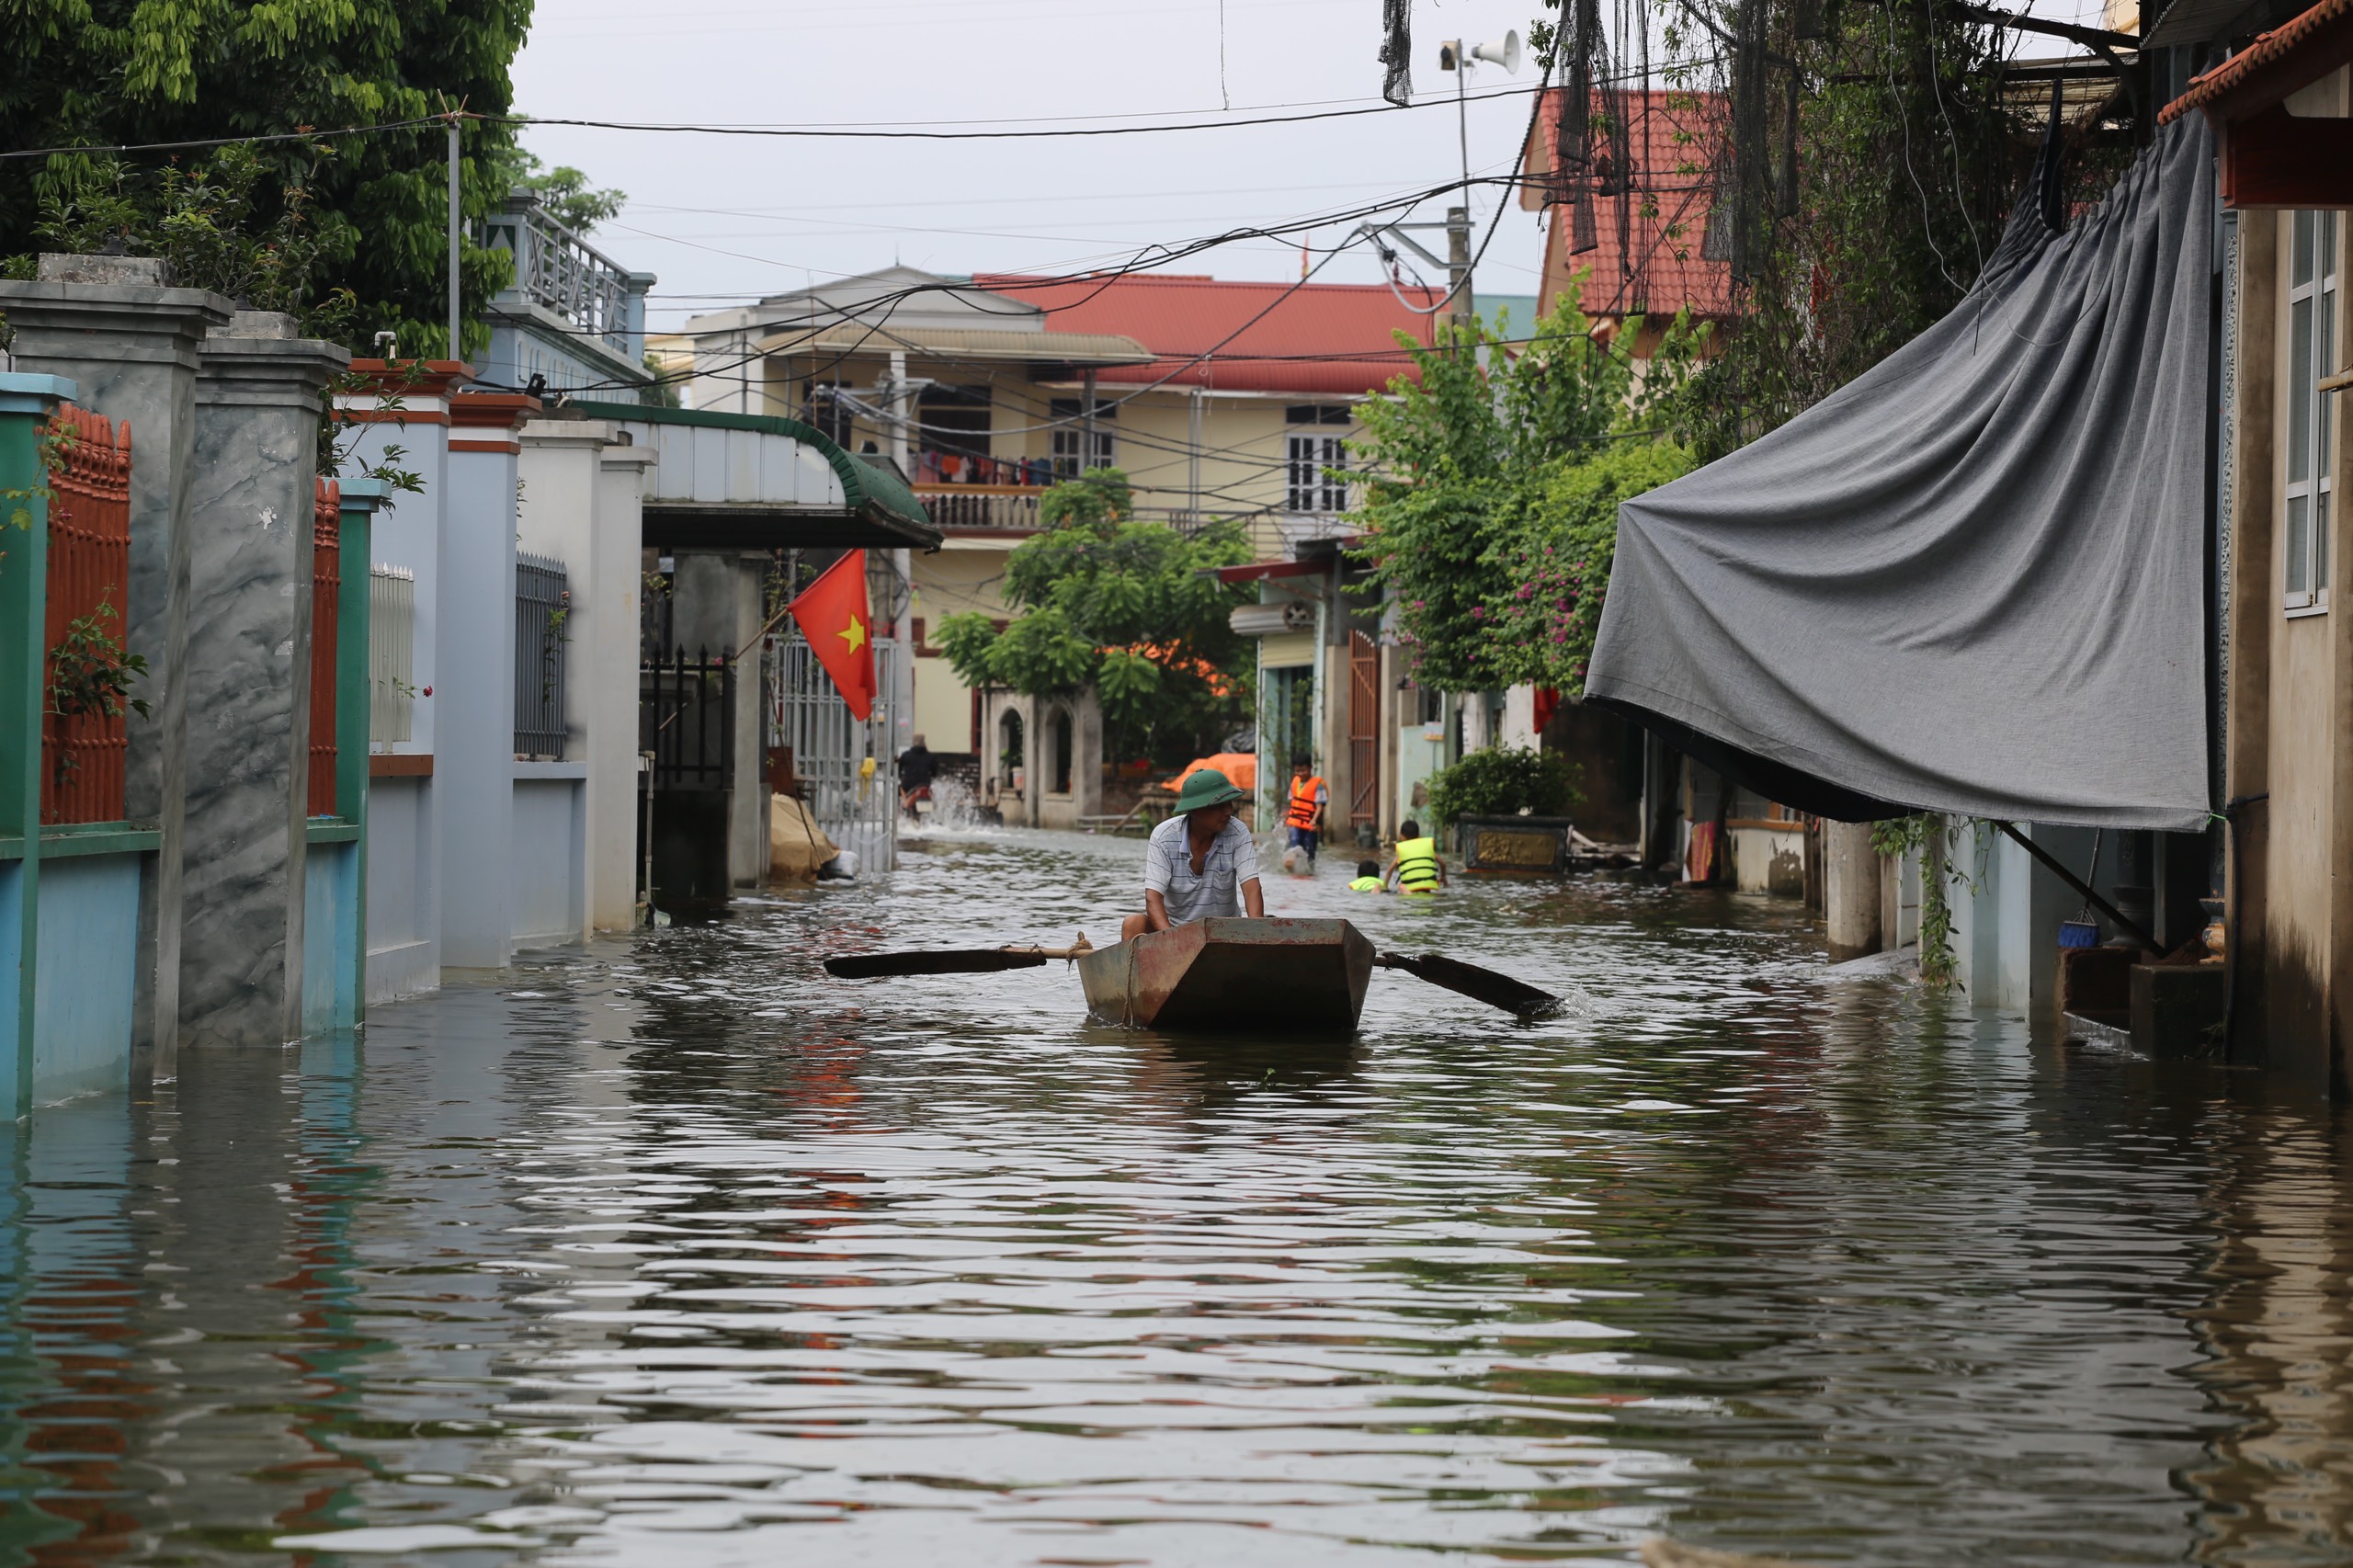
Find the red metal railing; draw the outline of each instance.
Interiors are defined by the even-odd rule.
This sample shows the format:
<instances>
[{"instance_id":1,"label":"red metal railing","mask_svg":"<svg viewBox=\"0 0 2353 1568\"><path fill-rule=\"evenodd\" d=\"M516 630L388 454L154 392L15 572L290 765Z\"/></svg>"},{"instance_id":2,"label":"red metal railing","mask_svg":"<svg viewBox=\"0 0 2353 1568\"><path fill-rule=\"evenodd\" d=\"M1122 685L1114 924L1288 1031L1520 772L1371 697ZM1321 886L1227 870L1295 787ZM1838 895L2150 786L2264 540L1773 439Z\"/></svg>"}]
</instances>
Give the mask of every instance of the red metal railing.
<instances>
[{"instance_id":1,"label":"red metal railing","mask_svg":"<svg viewBox=\"0 0 2353 1568\"><path fill-rule=\"evenodd\" d=\"M337 634L339 604L339 486L334 480L318 479L314 505L314 547L307 799L307 815L335 815Z\"/></svg>"},{"instance_id":2,"label":"red metal railing","mask_svg":"<svg viewBox=\"0 0 2353 1568\"><path fill-rule=\"evenodd\" d=\"M127 642L131 431L102 415L68 405L60 408L51 427L49 534L45 630L52 683L59 673L55 654L83 620L83 632L101 635L120 649ZM47 824L117 822L125 817L126 716L98 712L57 713L55 698L45 695L42 739L40 818Z\"/></svg>"}]
</instances>

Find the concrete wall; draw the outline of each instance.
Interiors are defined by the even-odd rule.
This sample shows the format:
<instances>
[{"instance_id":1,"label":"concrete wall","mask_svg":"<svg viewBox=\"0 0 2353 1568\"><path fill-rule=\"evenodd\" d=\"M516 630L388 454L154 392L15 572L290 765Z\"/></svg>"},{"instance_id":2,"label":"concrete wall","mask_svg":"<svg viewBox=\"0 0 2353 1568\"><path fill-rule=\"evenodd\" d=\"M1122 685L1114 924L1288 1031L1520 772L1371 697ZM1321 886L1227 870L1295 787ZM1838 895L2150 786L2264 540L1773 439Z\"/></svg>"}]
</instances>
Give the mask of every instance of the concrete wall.
<instances>
[{"instance_id":1,"label":"concrete wall","mask_svg":"<svg viewBox=\"0 0 2353 1568\"><path fill-rule=\"evenodd\" d=\"M441 514L440 562L435 635L440 677L436 686L436 820L440 829L441 943L444 966L494 969L506 966L512 952L518 878L534 871L515 859L513 827L516 540L518 426L538 409L533 400L505 394L463 394L451 398L449 478Z\"/></svg>"},{"instance_id":2,"label":"concrete wall","mask_svg":"<svg viewBox=\"0 0 2353 1568\"><path fill-rule=\"evenodd\" d=\"M366 1001L372 1003L436 989L439 983L438 900L433 894L438 877L438 848L431 814L434 799L429 778L378 778L371 780L368 827L367 935L369 944Z\"/></svg>"},{"instance_id":3,"label":"concrete wall","mask_svg":"<svg viewBox=\"0 0 2353 1568\"><path fill-rule=\"evenodd\" d=\"M573 763L517 763L513 789L513 852L516 867L530 869L517 878L512 909L515 948L553 947L584 939L588 925L585 852L587 767Z\"/></svg>"},{"instance_id":4,"label":"concrete wall","mask_svg":"<svg viewBox=\"0 0 2353 1568\"><path fill-rule=\"evenodd\" d=\"M2234 797L2268 796L2242 810L2234 874L2241 878L2234 931L2244 980L2261 1000L2258 1020L2241 1019L2240 1048L2316 1091L2353 1095L2346 1042L2353 1022L2353 684L2343 673L2353 655L2353 635L2343 629L2353 588L2343 509L2353 484L2347 396L2330 397L2335 498L2328 585L2331 609L2294 615L2282 609L2284 577L2279 522L2286 474L2289 358L2280 346L2286 341L2292 213L2249 212L2240 215L2234 460L2232 702L2229 790ZM2343 366L2353 352L2353 324L2340 289L2333 365ZM2341 259L2347 236L2343 214L2332 214Z\"/></svg>"},{"instance_id":5,"label":"concrete wall","mask_svg":"<svg viewBox=\"0 0 2353 1568\"><path fill-rule=\"evenodd\" d=\"M132 854L44 858L40 872L32 1090L34 1104L45 1104L86 1092L124 1087L133 1034L133 963L139 931L141 858ZM0 950L13 950L0 933Z\"/></svg>"},{"instance_id":6,"label":"concrete wall","mask_svg":"<svg viewBox=\"0 0 2353 1568\"><path fill-rule=\"evenodd\" d=\"M580 756L588 768L584 801L589 926L597 930L628 929L635 924L639 852L639 678L643 491L656 460L651 450L610 444L600 452L588 584L574 589L574 681L584 733Z\"/></svg>"},{"instance_id":7,"label":"concrete wall","mask_svg":"<svg viewBox=\"0 0 2353 1568\"><path fill-rule=\"evenodd\" d=\"M379 361L355 361L355 369L398 387L398 412L380 408L374 394L342 398L338 407L362 422L346 437L347 472L385 460L388 445L403 449L397 465L420 476L423 494L400 495L374 517L371 530L372 562L404 568L415 574L411 734L409 740L371 748L391 756L433 757L440 733L443 511L449 500L449 396L466 372L453 362L437 362L417 378L390 370ZM440 984L442 894L437 775L371 778L368 830L368 1002L434 990Z\"/></svg>"},{"instance_id":8,"label":"concrete wall","mask_svg":"<svg viewBox=\"0 0 2353 1568\"><path fill-rule=\"evenodd\" d=\"M303 1032L307 1036L320 1036L355 1024L360 999L354 992L355 969L347 958L360 938L359 893L362 845L357 841L312 844L305 865L306 921L303 980Z\"/></svg>"}]
</instances>

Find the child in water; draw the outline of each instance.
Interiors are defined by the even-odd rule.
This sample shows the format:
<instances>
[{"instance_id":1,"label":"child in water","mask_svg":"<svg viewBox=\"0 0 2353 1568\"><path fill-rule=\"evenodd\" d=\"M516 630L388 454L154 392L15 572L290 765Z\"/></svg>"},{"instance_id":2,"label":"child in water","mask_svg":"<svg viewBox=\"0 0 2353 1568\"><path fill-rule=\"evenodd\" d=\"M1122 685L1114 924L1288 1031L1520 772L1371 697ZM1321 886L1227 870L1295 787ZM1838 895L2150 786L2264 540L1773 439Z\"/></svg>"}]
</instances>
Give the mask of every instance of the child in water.
<instances>
[{"instance_id":1,"label":"child in water","mask_svg":"<svg viewBox=\"0 0 2353 1568\"><path fill-rule=\"evenodd\" d=\"M1383 891L1384 883L1379 862L1372 860L1361 860L1358 865L1356 877L1348 885L1349 891L1363 892L1379 892Z\"/></svg>"}]
</instances>

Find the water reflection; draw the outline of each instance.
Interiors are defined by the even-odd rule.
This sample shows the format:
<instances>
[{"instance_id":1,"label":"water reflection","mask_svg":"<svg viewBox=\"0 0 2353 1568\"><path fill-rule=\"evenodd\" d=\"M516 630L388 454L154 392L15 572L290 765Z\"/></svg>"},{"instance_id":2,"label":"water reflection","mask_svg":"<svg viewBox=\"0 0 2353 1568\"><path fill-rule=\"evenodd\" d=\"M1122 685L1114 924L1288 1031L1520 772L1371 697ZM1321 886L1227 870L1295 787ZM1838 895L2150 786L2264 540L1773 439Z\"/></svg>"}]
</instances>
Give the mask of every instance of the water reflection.
<instances>
[{"instance_id":1,"label":"water reflection","mask_svg":"<svg viewBox=\"0 0 2353 1568\"><path fill-rule=\"evenodd\" d=\"M1414 905L1279 878L1277 912L1351 915L1383 941L1495 960L1574 1004L1534 1028L1394 976L1378 976L1358 1041L1318 1048L1168 1040L1086 1027L1063 970L850 988L825 980L816 959L844 949L1108 931L1134 881L1133 846L975 835L915 853L890 885L807 892L377 1014L366 1040L203 1060L153 1104L85 1101L15 1130L0 1233L0 1562L898 1563L1624 1561L1645 1533L1824 1562L2320 1563L2348 1557L2345 1133L2239 1075L2031 1045L2021 1028L1881 983L1826 983L1812 940L1782 905L1620 885L1490 886Z\"/></svg>"}]
</instances>

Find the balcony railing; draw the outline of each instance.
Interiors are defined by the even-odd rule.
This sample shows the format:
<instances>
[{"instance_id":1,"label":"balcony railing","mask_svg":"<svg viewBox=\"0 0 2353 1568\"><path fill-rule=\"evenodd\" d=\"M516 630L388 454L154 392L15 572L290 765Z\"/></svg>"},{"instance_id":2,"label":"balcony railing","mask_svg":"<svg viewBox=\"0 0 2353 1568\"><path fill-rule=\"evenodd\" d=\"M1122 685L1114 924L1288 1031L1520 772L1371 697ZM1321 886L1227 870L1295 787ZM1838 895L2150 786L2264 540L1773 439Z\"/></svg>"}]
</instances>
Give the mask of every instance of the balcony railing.
<instances>
[{"instance_id":1,"label":"balcony railing","mask_svg":"<svg viewBox=\"0 0 2353 1568\"><path fill-rule=\"evenodd\" d=\"M1031 489L1014 490L994 487L918 485L917 495L934 526L953 530L972 528L1033 530L1039 528L1039 493Z\"/></svg>"},{"instance_id":2,"label":"balcony railing","mask_svg":"<svg viewBox=\"0 0 2353 1568\"><path fill-rule=\"evenodd\" d=\"M642 355L642 284L633 290L631 273L547 213L533 196L518 192L487 223L486 244L509 250L514 258L514 278L509 290L557 314L582 331L600 338L610 350L633 363Z\"/></svg>"}]
</instances>

